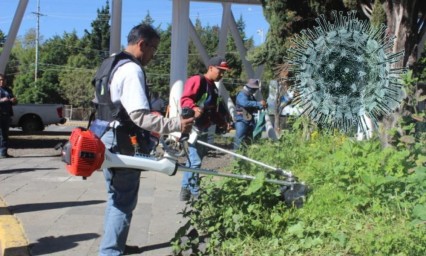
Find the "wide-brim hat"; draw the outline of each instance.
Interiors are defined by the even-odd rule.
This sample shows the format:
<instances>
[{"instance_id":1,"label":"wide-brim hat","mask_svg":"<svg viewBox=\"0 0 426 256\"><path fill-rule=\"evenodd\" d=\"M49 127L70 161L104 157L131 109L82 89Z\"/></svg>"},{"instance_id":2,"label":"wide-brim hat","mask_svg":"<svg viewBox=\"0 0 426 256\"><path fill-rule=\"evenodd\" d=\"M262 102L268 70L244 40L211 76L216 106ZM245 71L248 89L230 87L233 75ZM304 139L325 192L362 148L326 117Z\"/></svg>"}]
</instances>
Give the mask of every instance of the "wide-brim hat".
<instances>
[{"instance_id":1,"label":"wide-brim hat","mask_svg":"<svg viewBox=\"0 0 426 256\"><path fill-rule=\"evenodd\" d=\"M259 89L259 79L249 79L246 85L248 88L255 89Z\"/></svg>"},{"instance_id":2,"label":"wide-brim hat","mask_svg":"<svg viewBox=\"0 0 426 256\"><path fill-rule=\"evenodd\" d=\"M230 69L227 63L225 58L218 56L214 57L209 60L209 66L213 66L219 69L226 70L230 70Z\"/></svg>"}]
</instances>

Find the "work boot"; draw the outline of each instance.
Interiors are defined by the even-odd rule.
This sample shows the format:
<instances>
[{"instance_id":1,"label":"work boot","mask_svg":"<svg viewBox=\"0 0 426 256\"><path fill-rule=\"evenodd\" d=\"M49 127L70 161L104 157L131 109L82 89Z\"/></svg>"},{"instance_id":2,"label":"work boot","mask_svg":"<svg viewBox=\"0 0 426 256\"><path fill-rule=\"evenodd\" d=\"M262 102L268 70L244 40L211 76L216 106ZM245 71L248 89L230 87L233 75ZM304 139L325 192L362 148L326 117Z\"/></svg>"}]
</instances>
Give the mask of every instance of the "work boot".
<instances>
[{"instance_id":1,"label":"work boot","mask_svg":"<svg viewBox=\"0 0 426 256\"><path fill-rule=\"evenodd\" d=\"M189 201L191 197L191 191L187 188L182 187L180 193L180 201Z\"/></svg>"}]
</instances>

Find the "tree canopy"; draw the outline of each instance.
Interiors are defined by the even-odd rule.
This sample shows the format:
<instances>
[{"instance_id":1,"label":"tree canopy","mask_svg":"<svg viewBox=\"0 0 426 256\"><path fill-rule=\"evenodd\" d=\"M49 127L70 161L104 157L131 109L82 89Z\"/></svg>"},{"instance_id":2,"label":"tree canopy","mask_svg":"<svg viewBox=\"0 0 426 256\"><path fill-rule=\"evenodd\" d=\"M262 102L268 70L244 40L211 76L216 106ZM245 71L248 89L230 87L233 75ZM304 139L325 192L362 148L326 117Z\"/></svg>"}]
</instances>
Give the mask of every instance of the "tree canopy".
<instances>
[{"instance_id":1,"label":"tree canopy","mask_svg":"<svg viewBox=\"0 0 426 256\"><path fill-rule=\"evenodd\" d=\"M24 36L17 39L7 66L7 74L9 81L21 103L58 103L69 104L75 107L86 107L90 106L93 95L91 80L99 64L109 53L110 29L110 6L108 0L106 4L97 10L97 16L91 23L91 28L84 30L84 35L80 38L75 31L65 32L60 36L56 35L51 38L42 39L39 46L38 78L37 82L34 81L35 49L35 29L30 29ZM170 75L171 24L167 25L163 30L159 23L155 25L155 21L148 11L141 22L153 25L158 31L161 37L161 41L156 56L145 69L151 89L160 93L164 96L168 96ZM224 78L224 82L232 92L241 84L246 77L241 66L241 59L233 43L228 42L226 55L233 71ZM208 53L215 56L218 43L219 26L202 25L201 20L197 19L195 26L200 38ZM189 51L188 74L192 75L205 72L205 68L194 45L190 42ZM244 21L241 16L237 24L246 47L254 48L253 38L246 38ZM0 48L7 35L0 31ZM233 40L230 35L228 40Z\"/></svg>"}]
</instances>

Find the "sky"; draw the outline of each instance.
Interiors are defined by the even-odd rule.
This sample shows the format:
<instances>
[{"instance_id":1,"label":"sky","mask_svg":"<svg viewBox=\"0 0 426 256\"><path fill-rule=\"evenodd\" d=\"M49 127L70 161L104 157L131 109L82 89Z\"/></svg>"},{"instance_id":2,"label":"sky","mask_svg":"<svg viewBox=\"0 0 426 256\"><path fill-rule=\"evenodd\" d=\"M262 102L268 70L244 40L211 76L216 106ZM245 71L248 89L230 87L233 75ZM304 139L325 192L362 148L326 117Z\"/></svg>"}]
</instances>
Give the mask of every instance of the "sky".
<instances>
[{"instance_id":1,"label":"sky","mask_svg":"<svg viewBox=\"0 0 426 256\"><path fill-rule=\"evenodd\" d=\"M85 29L91 31L91 22L97 17L97 10L106 5L106 0L29 0L28 5L18 32L18 36L23 36L29 29L37 27L37 19L35 14L37 11L37 2L39 1L41 15L39 20L41 40L48 39L55 35L62 36L64 32L71 32L76 31L79 37L83 36ZM142 21L148 12L154 21L154 26L161 25L163 29L172 22L172 0L122 0L122 35L121 44L125 45L128 31L134 26ZM232 4L232 10L236 21L241 15L246 25L245 30L247 37L252 37L256 45L260 45L265 37L269 26L262 13L262 9L261 5L252 5ZM203 26L221 25L222 9L221 3L197 2L190 1L190 18L195 25L195 18L200 19ZM4 0L0 2L0 29L7 35L20 0ZM110 6L112 6L112 0L110 0Z\"/></svg>"}]
</instances>

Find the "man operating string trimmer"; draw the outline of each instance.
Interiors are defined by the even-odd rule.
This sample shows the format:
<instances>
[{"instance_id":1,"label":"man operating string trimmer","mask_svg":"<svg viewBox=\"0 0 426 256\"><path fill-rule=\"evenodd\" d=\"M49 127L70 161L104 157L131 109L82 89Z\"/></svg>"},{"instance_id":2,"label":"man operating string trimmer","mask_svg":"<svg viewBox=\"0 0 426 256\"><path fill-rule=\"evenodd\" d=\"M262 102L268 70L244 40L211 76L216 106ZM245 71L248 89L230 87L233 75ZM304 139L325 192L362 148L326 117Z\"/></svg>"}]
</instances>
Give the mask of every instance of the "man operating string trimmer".
<instances>
[{"instance_id":1,"label":"man operating string trimmer","mask_svg":"<svg viewBox=\"0 0 426 256\"><path fill-rule=\"evenodd\" d=\"M97 123L106 124L105 132L98 133L106 147L111 152L126 155L135 155L135 149L130 138L135 137L142 154L150 153L149 132L153 131L164 134L175 132L187 133L191 131L193 118L184 119L178 118L164 118L160 116L151 114L151 108L149 100L149 92L143 67L148 64L155 54L160 41L160 36L152 26L143 24L133 27L128 36L128 45L124 51L113 57L115 65L111 77L106 78L110 83L102 83L102 79L95 83L97 103ZM108 168L103 169L107 187L108 201L105 216L104 234L100 246L99 255L123 255L133 211L137 203L140 178L140 171L126 167Z\"/></svg>"},{"instance_id":2,"label":"man operating string trimmer","mask_svg":"<svg viewBox=\"0 0 426 256\"><path fill-rule=\"evenodd\" d=\"M194 111L196 120L195 126L201 133L206 132L209 127L213 123L220 127L225 127L226 131L231 126L224 120L224 114L219 113L219 104L220 98L218 94L218 90L214 82L221 81L225 71L230 70L224 57L217 56L209 59L208 69L205 74L193 76L188 79L185 84L183 93L180 102L182 109L189 108ZM182 179L182 186L180 196L180 201L187 201L192 197L198 197L199 193L199 173L185 172ZM186 166L192 168L200 168L202 160L207 151L205 147L195 143L189 143L188 148L188 160ZM198 141L207 141L207 134L198 137Z\"/></svg>"}]
</instances>

